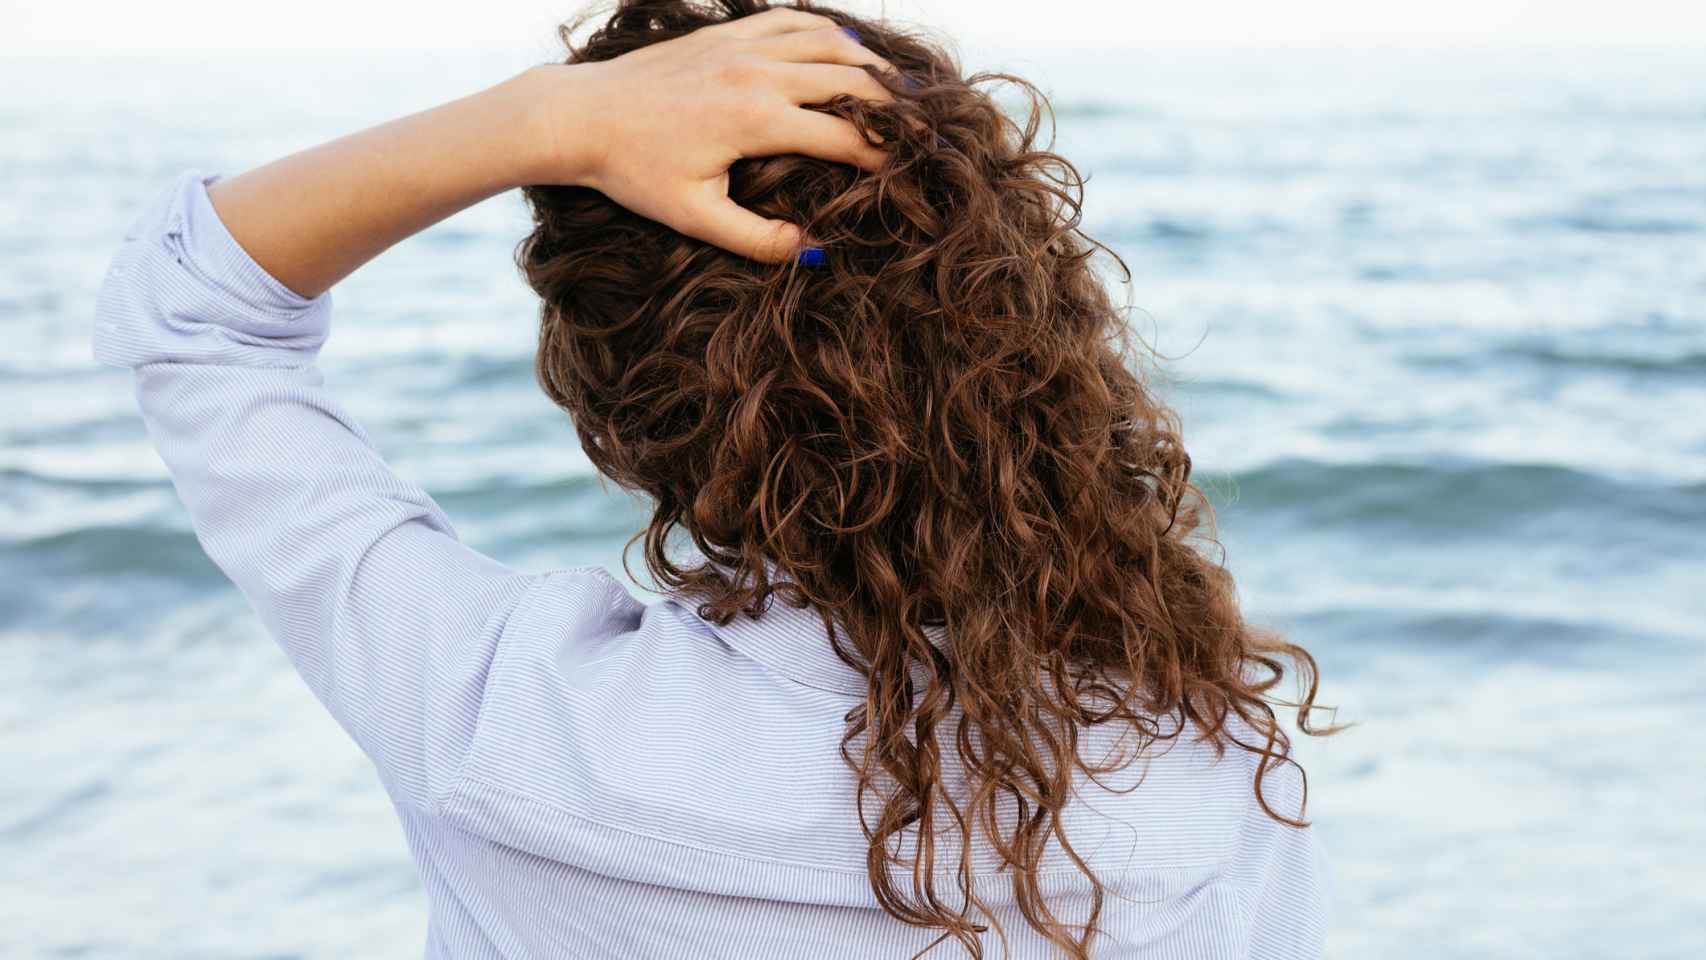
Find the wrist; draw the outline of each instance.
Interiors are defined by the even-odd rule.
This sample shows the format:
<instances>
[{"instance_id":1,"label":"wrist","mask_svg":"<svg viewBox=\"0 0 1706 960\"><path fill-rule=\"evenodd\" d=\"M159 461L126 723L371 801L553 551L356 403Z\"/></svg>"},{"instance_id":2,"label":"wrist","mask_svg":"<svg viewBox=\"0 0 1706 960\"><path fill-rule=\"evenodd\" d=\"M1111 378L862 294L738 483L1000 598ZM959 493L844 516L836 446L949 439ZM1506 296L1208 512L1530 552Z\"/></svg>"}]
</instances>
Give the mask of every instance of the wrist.
<instances>
[{"instance_id":1,"label":"wrist","mask_svg":"<svg viewBox=\"0 0 1706 960\"><path fill-rule=\"evenodd\" d=\"M515 111L516 122L511 126L518 140L512 149L516 159L515 186L542 184L563 185L589 185L595 176L605 138L592 124L597 117L588 88L588 68L598 64L547 64L528 68L502 86Z\"/></svg>"}]
</instances>

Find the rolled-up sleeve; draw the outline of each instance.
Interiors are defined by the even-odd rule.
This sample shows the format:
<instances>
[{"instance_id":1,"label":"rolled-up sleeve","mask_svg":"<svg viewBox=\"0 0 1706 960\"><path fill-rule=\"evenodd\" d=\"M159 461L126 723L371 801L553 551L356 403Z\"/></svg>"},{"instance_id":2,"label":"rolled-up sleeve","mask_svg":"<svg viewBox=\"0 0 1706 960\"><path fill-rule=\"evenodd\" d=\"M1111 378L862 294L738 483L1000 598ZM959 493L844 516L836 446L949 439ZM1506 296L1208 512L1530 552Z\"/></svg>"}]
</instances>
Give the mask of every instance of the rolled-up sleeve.
<instances>
[{"instance_id":1,"label":"rolled-up sleeve","mask_svg":"<svg viewBox=\"0 0 1706 960\"><path fill-rule=\"evenodd\" d=\"M327 336L332 296L306 299L289 290L252 260L222 224L205 191L214 178L188 170L163 191L128 230L99 293L92 349L99 362L133 369L140 412L207 553L242 591L311 689L374 762L393 799L428 809L449 793L471 742L489 667L511 614L548 575L519 573L462 544L440 507L419 487L394 475L344 408L328 394L314 361Z\"/></svg>"}]
</instances>

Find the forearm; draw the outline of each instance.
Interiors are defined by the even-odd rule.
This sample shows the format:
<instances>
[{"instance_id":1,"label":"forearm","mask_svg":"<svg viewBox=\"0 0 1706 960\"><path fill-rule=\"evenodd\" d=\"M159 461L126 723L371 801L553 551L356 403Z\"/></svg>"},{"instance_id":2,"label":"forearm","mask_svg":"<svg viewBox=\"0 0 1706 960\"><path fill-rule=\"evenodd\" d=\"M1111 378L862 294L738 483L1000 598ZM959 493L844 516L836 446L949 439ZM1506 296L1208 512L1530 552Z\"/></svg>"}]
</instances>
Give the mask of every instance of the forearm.
<instances>
[{"instance_id":1,"label":"forearm","mask_svg":"<svg viewBox=\"0 0 1706 960\"><path fill-rule=\"evenodd\" d=\"M572 67L553 66L531 70L478 93L314 147L212 185L207 192L221 219L238 242L266 271L303 297L315 297L393 244L481 200L533 180L548 160L559 175L570 167L549 139L579 130L575 97L563 95ZM538 121L547 84L556 114L549 126Z\"/></svg>"},{"instance_id":2,"label":"forearm","mask_svg":"<svg viewBox=\"0 0 1706 960\"><path fill-rule=\"evenodd\" d=\"M210 201L233 237L266 272L305 298L313 298L397 241L487 197L526 183L580 184L598 190L620 205L685 234L765 262L788 262L806 240L799 225L759 217L728 198L729 167L741 158L797 152L877 171L889 160L885 149L872 145L853 124L806 108L845 95L892 101L893 94L868 71L876 67L898 85L893 66L867 49L829 17L794 9L777 8L648 46L611 60L538 66L480 93L304 151L212 186Z\"/></svg>"}]
</instances>

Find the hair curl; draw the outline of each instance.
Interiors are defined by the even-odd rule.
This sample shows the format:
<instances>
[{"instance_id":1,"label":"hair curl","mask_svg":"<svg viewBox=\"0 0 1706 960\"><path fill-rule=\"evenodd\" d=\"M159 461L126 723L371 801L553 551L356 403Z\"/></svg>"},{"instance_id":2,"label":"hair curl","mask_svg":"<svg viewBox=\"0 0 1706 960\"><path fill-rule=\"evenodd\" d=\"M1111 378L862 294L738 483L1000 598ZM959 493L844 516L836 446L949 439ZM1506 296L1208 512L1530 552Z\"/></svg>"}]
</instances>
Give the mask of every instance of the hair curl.
<instances>
[{"instance_id":1,"label":"hair curl","mask_svg":"<svg viewBox=\"0 0 1706 960\"><path fill-rule=\"evenodd\" d=\"M1213 542L1211 508L1194 483L1175 414L1151 395L1130 364L1132 335L1091 264L1097 249L1125 262L1079 230L1083 180L1066 159L1037 142L1047 98L1021 78L1000 72L963 76L953 56L915 32L815 5L802 5L848 26L913 82L871 69L896 100L879 104L842 96L819 107L895 145L878 173L797 155L741 160L730 172L730 196L762 215L801 224L830 254L823 268L758 263L677 233L582 187L536 186L524 191L536 223L516 258L543 305L536 375L547 394L570 414L587 455L602 473L656 503L643 539L647 567L660 586L701 595L700 614L719 623L764 610L774 596L824 614L827 640L869 679L868 697L849 712L841 753L856 774L861 807L869 790L885 801L876 826L865 823L871 884L882 907L904 922L943 930L980 958L982 925L942 903L922 855L910 865L921 904L903 899L889 875L890 839L916 826L920 852L934 848L938 804L947 803L965 867L975 822L1014 871L1015 898L1026 920L1071 957L1087 957L1105 889L1059 829L1075 766L1094 777L1125 765L1089 766L1077 753L1077 727L1129 723L1145 744L1177 736L1189 721L1222 752L1229 742L1260 756L1253 789L1267 814L1294 826L1262 797L1262 775L1292 757L1269 700L1290 659L1306 692L1296 703L1300 730L1311 733L1316 663L1304 649L1242 620L1230 575L1202 549ZM580 45L570 35L590 14L561 30L569 62L598 61L768 7L758 0L626 0ZM1093 884L1094 900L1081 937L1059 922L1039 893L1036 868L1051 834ZM973 789L965 810L944 792L938 728L960 706L954 742ZM979 86L997 80L1018 86L1031 102L1022 128ZM1017 833L997 835L995 809L1003 795L1021 799ZM683 531L709 562L682 568L665 549ZM1242 743L1228 720L1234 713L1260 736ZM912 664L929 669L926 689L913 689ZM925 628L943 628L951 643L933 645ZM1168 715L1181 722L1167 735L1155 720ZM965 883L965 901L988 909ZM1085 695L1113 705L1094 711Z\"/></svg>"}]
</instances>

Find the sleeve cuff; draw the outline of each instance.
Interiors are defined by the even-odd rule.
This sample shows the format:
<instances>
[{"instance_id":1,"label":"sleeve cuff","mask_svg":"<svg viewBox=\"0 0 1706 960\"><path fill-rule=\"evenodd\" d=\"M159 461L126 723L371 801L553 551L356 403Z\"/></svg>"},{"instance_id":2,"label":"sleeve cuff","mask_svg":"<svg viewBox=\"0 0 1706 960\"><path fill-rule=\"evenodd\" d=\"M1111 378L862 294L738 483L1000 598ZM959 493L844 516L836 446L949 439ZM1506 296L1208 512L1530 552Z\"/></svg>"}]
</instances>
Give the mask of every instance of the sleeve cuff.
<instances>
[{"instance_id":1,"label":"sleeve cuff","mask_svg":"<svg viewBox=\"0 0 1706 960\"><path fill-rule=\"evenodd\" d=\"M180 225L185 252L234 297L256 310L283 317L298 318L329 297L329 292L314 298L303 297L275 278L256 262L231 234L212 205L206 188L222 178L221 174L203 175L197 171L187 171L179 180L182 196Z\"/></svg>"},{"instance_id":2,"label":"sleeve cuff","mask_svg":"<svg viewBox=\"0 0 1706 960\"><path fill-rule=\"evenodd\" d=\"M329 331L331 292L308 299L291 290L261 267L230 233L211 204L206 187L220 178L189 169L173 180L132 224L108 271L97 305L93 353L100 362L122 367L165 361L300 367L313 360Z\"/></svg>"}]
</instances>

